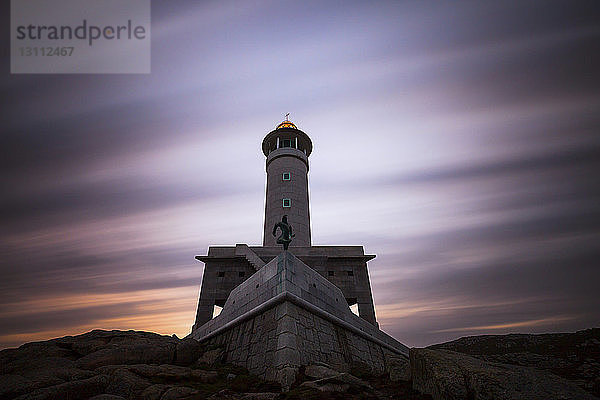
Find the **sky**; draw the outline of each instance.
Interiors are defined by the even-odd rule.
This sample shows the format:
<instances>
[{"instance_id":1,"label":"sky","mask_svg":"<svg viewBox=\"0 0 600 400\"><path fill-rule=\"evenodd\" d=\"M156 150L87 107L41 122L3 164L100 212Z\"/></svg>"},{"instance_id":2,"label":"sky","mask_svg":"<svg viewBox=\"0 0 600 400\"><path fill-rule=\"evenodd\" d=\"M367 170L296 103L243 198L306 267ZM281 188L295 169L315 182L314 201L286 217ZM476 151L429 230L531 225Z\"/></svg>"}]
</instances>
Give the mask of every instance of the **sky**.
<instances>
[{"instance_id":1,"label":"sky","mask_svg":"<svg viewBox=\"0 0 600 400\"><path fill-rule=\"evenodd\" d=\"M2 141L0 163L0 348L98 329L133 329L186 336L193 325L204 264L193 259L213 245L262 244L266 166L260 142L286 115L314 141L309 177L313 245L363 245L366 253L378 255L368 265L378 322L383 330L408 346L424 346L468 335L570 331L600 326L600 182L600 7L596 1L437 2L237 1L195 2L174 0L152 2L151 74L10 75L8 28L3 30L0 75L0 129ZM9 26L9 2L2 2L2 26Z\"/></svg>"}]
</instances>

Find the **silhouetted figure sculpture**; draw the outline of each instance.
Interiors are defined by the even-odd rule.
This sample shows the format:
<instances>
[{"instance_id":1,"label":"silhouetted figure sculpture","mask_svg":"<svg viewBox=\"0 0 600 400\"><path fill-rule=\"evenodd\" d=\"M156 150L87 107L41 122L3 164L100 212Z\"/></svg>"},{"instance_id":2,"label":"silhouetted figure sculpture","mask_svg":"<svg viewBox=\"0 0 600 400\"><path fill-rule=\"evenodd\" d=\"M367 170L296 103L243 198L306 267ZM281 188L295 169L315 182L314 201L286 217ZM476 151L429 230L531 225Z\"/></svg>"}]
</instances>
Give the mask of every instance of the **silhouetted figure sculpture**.
<instances>
[{"instance_id":1,"label":"silhouetted figure sculpture","mask_svg":"<svg viewBox=\"0 0 600 400\"><path fill-rule=\"evenodd\" d=\"M284 250L288 250L289 244L292 240L295 235L292 234L292 228L289 224L287 220L287 215L283 215L281 222L277 222L274 226L272 234L276 236L277 227L281 230L281 235L277 239L276 244L283 244Z\"/></svg>"}]
</instances>

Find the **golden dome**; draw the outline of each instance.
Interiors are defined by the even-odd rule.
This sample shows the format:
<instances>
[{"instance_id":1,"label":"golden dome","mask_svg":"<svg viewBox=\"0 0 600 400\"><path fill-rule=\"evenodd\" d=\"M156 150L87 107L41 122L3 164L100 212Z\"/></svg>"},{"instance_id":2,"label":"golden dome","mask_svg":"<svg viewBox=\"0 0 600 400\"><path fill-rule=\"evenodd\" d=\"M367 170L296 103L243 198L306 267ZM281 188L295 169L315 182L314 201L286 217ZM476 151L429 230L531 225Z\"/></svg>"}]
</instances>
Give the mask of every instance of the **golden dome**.
<instances>
[{"instance_id":1,"label":"golden dome","mask_svg":"<svg viewBox=\"0 0 600 400\"><path fill-rule=\"evenodd\" d=\"M287 128L289 128L298 129L296 125L290 121L286 119L276 127L276 129Z\"/></svg>"}]
</instances>

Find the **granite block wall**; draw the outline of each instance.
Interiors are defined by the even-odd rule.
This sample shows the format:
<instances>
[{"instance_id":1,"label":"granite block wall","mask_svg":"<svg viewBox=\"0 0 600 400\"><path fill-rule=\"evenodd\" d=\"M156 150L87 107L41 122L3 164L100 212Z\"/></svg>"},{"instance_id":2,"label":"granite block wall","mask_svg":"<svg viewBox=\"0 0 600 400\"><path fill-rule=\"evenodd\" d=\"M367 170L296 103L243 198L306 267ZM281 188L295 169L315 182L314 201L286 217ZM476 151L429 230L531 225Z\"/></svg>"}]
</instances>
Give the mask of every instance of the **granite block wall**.
<instances>
[{"instance_id":1,"label":"granite block wall","mask_svg":"<svg viewBox=\"0 0 600 400\"><path fill-rule=\"evenodd\" d=\"M226 361L247 368L250 372L267 380L278 381L287 390L295 380L299 367L317 362L323 362L340 371L348 371L353 367L358 367L377 374L385 373L389 368L388 360L390 356L397 357L398 354L384 347L288 301L285 301L209 339L208 343L224 346L226 353Z\"/></svg>"},{"instance_id":2,"label":"granite block wall","mask_svg":"<svg viewBox=\"0 0 600 400\"><path fill-rule=\"evenodd\" d=\"M356 365L375 373L383 373L387 368L388 354L407 358L408 348L363 319L351 313L340 289L305 264L288 251L284 251L232 291L224 306L222 313L192 332L191 337L204 342L222 345L226 348L227 361L246 367L250 372L266 379L278 381L287 390L294 381L299 367L317 362L324 362L339 370L347 370Z\"/></svg>"},{"instance_id":3,"label":"granite block wall","mask_svg":"<svg viewBox=\"0 0 600 400\"><path fill-rule=\"evenodd\" d=\"M274 259L281 251L281 246L275 247L249 246L242 244L234 246L216 246L210 247L207 256L197 256L196 258L205 264L197 315L194 325L194 329L201 326L212 318L213 305L222 306L222 302L228 297L232 289L244 281L255 272ZM377 327L367 267L367 262L376 256L365 255L362 246L309 246L307 247L294 247L292 252L303 262L322 276L339 288L350 305L357 303L360 317ZM219 273L223 273L225 277L219 277Z\"/></svg>"}]
</instances>

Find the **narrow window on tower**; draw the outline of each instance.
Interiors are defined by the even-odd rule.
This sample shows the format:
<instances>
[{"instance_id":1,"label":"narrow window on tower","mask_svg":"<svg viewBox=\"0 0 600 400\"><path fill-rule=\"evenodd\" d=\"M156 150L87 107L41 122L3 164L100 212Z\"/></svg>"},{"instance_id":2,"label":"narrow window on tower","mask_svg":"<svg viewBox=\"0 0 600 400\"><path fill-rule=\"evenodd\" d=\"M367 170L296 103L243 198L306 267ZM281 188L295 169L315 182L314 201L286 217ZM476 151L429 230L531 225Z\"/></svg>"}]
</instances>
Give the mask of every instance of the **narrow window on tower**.
<instances>
[{"instance_id":1,"label":"narrow window on tower","mask_svg":"<svg viewBox=\"0 0 600 400\"><path fill-rule=\"evenodd\" d=\"M292 147L292 140L290 139L283 139L282 142L282 146L280 147Z\"/></svg>"},{"instance_id":2,"label":"narrow window on tower","mask_svg":"<svg viewBox=\"0 0 600 400\"><path fill-rule=\"evenodd\" d=\"M291 199L287 198L284 198L283 201L283 207L286 208L290 208L291 206Z\"/></svg>"},{"instance_id":3,"label":"narrow window on tower","mask_svg":"<svg viewBox=\"0 0 600 400\"><path fill-rule=\"evenodd\" d=\"M292 180L291 179L291 173L287 172L284 172L283 175L283 180L286 181Z\"/></svg>"}]
</instances>

